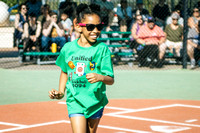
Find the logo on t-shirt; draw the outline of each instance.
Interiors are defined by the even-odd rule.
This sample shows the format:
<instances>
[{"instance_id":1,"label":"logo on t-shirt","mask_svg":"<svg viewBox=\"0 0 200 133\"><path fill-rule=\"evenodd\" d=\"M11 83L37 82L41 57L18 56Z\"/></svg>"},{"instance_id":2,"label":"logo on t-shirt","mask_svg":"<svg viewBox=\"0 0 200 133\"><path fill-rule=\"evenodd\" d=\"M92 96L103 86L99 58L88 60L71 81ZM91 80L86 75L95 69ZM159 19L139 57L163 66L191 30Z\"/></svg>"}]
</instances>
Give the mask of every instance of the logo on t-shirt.
<instances>
[{"instance_id":1,"label":"logo on t-shirt","mask_svg":"<svg viewBox=\"0 0 200 133\"><path fill-rule=\"evenodd\" d=\"M79 61L76 65L76 72L75 73L79 75L77 76L81 76L85 75L84 70L85 66L86 67L85 63L79 63Z\"/></svg>"},{"instance_id":2,"label":"logo on t-shirt","mask_svg":"<svg viewBox=\"0 0 200 133\"><path fill-rule=\"evenodd\" d=\"M90 69L92 72L95 68L96 64L93 60L93 62L90 62Z\"/></svg>"},{"instance_id":3,"label":"logo on t-shirt","mask_svg":"<svg viewBox=\"0 0 200 133\"><path fill-rule=\"evenodd\" d=\"M70 62L69 60L68 65L72 70L73 68L74 70L75 66L71 60Z\"/></svg>"}]
</instances>

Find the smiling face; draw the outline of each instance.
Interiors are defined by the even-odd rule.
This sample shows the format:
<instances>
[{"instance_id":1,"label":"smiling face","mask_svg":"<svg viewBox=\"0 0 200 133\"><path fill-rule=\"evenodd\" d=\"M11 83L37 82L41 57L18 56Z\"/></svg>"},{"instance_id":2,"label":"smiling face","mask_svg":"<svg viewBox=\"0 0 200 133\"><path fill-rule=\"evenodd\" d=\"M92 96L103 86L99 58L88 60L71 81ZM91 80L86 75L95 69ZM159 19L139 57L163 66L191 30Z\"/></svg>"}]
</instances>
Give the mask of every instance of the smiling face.
<instances>
[{"instance_id":1,"label":"smiling face","mask_svg":"<svg viewBox=\"0 0 200 133\"><path fill-rule=\"evenodd\" d=\"M101 32L101 31L98 30L96 26L92 31L88 31L86 27L84 26L79 28L81 28L81 34L82 32L81 37L81 39L83 39L87 41L87 42L91 44L95 43L97 39ZM82 19L81 23L86 24L92 24L96 25L101 23L101 20L99 16L95 14L88 14L90 15L86 15L85 14L84 19Z\"/></svg>"}]
</instances>

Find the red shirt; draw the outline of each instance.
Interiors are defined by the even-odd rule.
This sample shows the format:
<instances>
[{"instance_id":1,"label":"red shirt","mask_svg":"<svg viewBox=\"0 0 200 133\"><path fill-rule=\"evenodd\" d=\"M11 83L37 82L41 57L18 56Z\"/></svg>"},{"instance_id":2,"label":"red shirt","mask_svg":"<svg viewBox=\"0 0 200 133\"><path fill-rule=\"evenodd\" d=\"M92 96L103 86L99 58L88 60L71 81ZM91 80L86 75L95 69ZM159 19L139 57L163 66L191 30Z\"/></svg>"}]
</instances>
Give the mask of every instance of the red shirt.
<instances>
[{"instance_id":1,"label":"red shirt","mask_svg":"<svg viewBox=\"0 0 200 133\"><path fill-rule=\"evenodd\" d=\"M165 37L165 35L163 31L159 26L155 25L153 29L150 29L147 25L143 25L139 31L138 33L138 37L139 39L143 39L145 42L157 42L163 37Z\"/></svg>"}]
</instances>

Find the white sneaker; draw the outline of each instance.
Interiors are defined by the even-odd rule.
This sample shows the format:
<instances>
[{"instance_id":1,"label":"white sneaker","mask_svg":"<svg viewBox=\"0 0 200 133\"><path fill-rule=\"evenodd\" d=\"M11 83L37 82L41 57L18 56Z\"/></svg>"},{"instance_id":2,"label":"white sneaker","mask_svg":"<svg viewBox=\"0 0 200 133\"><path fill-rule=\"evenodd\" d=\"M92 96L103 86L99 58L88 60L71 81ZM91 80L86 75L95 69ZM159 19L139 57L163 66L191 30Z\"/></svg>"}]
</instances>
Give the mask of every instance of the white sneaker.
<instances>
[{"instance_id":1,"label":"white sneaker","mask_svg":"<svg viewBox=\"0 0 200 133\"><path fill-rule=\"evenodd\" d=\"M196 63L195 59L192 59L191 62L191 69L194 69L196 64Z\"/></svg>"}]
</instances>

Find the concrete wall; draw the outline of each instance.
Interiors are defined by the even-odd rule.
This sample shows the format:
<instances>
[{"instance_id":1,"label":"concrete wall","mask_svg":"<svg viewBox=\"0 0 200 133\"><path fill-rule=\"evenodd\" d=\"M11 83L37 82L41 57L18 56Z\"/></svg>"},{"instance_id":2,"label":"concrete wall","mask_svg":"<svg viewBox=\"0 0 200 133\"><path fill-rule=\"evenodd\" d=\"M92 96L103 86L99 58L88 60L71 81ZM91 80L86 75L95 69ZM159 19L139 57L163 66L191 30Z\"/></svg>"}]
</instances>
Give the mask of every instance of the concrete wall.
<instances>
[{"instance_id":1,"label":"concrete wall","mask_svg":"<svg viewBox=\"0 0 200 133\"><path fill-rule=\"evenodd\" d=\"M13 41L14 38L13 36L14 34L14 27L0 27L0 48L12 48L13 46L14 39Z\"/></svg>"}]
</instances>

